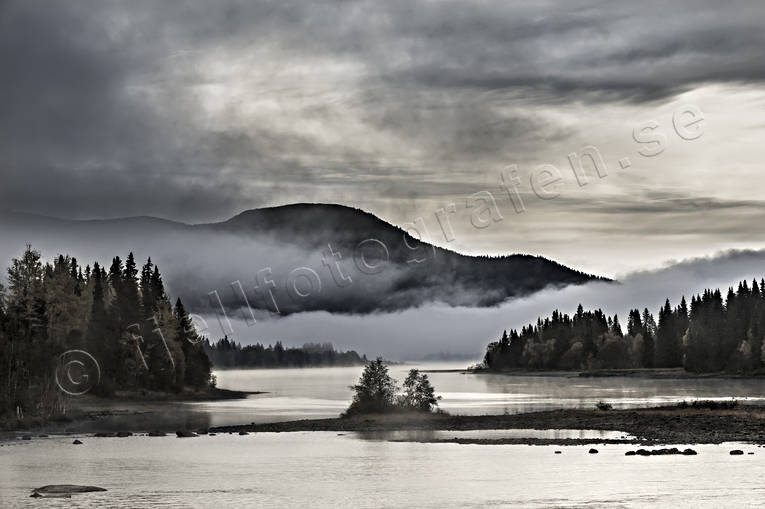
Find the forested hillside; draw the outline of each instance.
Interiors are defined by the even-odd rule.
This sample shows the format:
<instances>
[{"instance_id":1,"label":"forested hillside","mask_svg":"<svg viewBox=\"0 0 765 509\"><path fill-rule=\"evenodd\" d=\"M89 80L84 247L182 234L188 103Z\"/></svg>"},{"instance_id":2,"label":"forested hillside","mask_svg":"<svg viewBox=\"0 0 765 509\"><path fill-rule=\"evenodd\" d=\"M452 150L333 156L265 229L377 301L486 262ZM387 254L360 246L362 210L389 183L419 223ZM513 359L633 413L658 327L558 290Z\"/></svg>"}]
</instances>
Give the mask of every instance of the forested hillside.
<instances>
[{"instance_id":1,"label":"forested hillside","mask_svg":"<svg viewBox=\"0 0 765 509\"><path fill-rule=\"evenodd\" d=\"M685 298L673 309L668 299L659 310L657 321L648 309L630 311L625 334L618 316L606 316L601 310L585 311L580 304L573 317L555 310L550 317L509 333L505 332L500 340L488 345L483 365L490 370L501 370L510 368L575 370L613 368L667 368L682 367L690 372L701 373L722 372L751 374L762 372L765 365L765 279L758 283L755 279L750 285L745 281L740 282L736 291L730 287L724 300L720 290L708 290L691 298L689 308Z\"/></svg>"},{"instance_id":2,"label":"forested hillside","mask_svg":"<svg viewBox=\"0 0 765 509\"><path fill-rule=\"evenodd\" d=\"M149 260L139 269L131 252L124 261L115 256L108 269L96 263L82 267L76 259L61 254L51 263L44 263L39 252L29 247L20 257L13 260L8 271L8 289L2 289L0 308L0 413L48 415L63 411L66 395L61 383L80 385L86 381L94 394L110 395L119 390L180 391L186 387L201 389L211 384L210 364L188 314L179 299L174 307L165 291L160 270ZM60 355L73 350L77 358L62 369ZM90 357L95 360L96 366L87 366Z\"/></svg>"}]
</instances>

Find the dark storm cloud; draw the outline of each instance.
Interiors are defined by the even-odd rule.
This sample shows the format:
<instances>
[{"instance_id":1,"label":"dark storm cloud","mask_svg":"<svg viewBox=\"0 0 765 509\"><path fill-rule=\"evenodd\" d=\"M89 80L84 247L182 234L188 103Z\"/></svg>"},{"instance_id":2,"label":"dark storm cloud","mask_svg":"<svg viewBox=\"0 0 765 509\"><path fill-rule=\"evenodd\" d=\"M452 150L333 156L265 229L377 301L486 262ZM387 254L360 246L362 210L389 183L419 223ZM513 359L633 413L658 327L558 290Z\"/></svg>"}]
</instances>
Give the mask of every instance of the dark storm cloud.
<instances>
[{"instance_id":1,"label":"dark storm cloud","mask_svg":"<svg viewBox=\"0 0 765 509\"><path fill-rule=\"evenodd\" d=\"M592 104L636 102L658 99L707 82L760 83L765 77L765 34L760 28L764 10L760 2L728 2L723 9L714 2L530 2L391 2L102 1L50 2L0 1L0 202L2 207L74 217L152 214L191 221L220 218L247 207L328 196L376 194L391 199L475 191L476 181L453 166L467 160L477 167L496 165L517 154L539 153L547 145L573 136L572 128L542 115L540 108L574 102Z\"/></svg>"}]
</instances>

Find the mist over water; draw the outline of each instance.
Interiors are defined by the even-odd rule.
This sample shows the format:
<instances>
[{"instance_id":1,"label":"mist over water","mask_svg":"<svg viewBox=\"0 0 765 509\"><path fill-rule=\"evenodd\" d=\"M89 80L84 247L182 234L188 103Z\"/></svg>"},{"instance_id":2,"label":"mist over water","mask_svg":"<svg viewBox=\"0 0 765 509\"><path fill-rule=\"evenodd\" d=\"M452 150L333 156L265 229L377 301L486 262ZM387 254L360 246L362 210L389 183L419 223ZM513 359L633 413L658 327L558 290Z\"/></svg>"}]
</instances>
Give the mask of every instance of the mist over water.
<instances>
[{"instance_id":1,"label":"mist over water","mask_svg":"<svg viewBox=\"0 0 765 509\"><path fill-rule=\"evenodd\" d=\"M488 342L497 339L504 329L517 328L548 315L555 309L572 314L580 302L586 308L600 308L608 314L618 313L625 323L628 309L647 307L654 315L667 297L675 305L683 294L688 298L710 286L725 289L741 280L765 277L765 250L724 251L708 257L668 262L664 268L650 271L637 271L617 276L618 283L594 282L578 286L550 287L528 296L512 299L493 307L478 307L482 296L474 290L442 287L435 294L415 288L396 289L396 281L403 268L393 263L377 274L361 274L348 251L339 261L342 273L352 276L352 282L340 284L323 261L321 249L291 243L270 235L235 234L148 218L140 218L112 221L63 221L26 215L0 214L0 227L3 237L0 247L0 258L7 261L19 255L28 241L49 260L61 252L76 256L83 265L97 260L107 266L113 256L134 252L139 263L149 257L161 268L169 294L183 299L189 309L204 316L208 328L204 333L213 341L226 335L242 343L283 341L287 345L301 345L306 342L331 342L339 349L354 349L369 356L381 355L389 359L414 360L440 353L479 361ZM257 272L268 267L281 291L276 293L277 305L284 309L287 305L347 309L364 300L364 309L391 308L391 296L404 295L400 311L381 311L364 314L344 314L316 311L280 316L261 310L274 310L273 302L266 302L263 292L255 290ZM307 266L320 275L321 285L308 284L304 278L297 281L307 295L291 301L284 293L285 281L291 270ZM223 301L227 318L219 323L207 294L217 291ZM245 301L233 292L231 282L239 282L258 320L254 325L248 309L237 308ZM468 304L455 306L438 303L439 293L454 302Z\"/></svg>"},{"instance_id":2,"label":"mist over water","mask_svg":"<svg viewBox=\"0 0 765 509\"><path fill-rule=\"evenodd\" d=\"M550 288L527 297L510 300L499 306L486 308L450 307L436 303L398 312L361 315L343 315L320 312L299 313L285 317L265 317L254 324L247 322L237 310L228 310L227 315L235 334L229 336L245 344L257 342L269 343L279 340L289 345L300 345L308 341L330 341L339 349L354 349L371 357L380 355L393 360L417 360L431 354L443 352L477 360L481 359L487 342L498 339L504 329L518 328L548 315L555 309L572 314L580 303L586 308L600 308L610 315L618 313L625 323L628 309L647 307L654 315L667 297L675 305L683 295L687 298L708 288L735 286L742 279L762 278L765 274L765 251L725 251L714 256L674 262L659 270L635 272L620 277L618 283L598 282L558 289ZM228 330L227 322L223 321L225 329L220 326L217 315L205 315L209 330L205 333L214 340Z\"/></svg>"}]
</instances>

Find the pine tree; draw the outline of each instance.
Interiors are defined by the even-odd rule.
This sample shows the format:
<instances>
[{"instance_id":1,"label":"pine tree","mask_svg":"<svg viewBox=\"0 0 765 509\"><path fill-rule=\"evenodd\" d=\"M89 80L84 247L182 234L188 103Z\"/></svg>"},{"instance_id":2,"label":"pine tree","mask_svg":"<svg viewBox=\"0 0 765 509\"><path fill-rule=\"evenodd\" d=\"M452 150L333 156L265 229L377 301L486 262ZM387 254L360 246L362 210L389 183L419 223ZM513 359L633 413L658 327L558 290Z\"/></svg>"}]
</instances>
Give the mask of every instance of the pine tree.
<instances>
[{"instance_id":1,"label":"pine tree","mask_svg":"<svg viewBox=\"0 0 765 509\"><path fill-rule=\"evenodd\" d=\"M203 339L196 330L188 313L179 297L176 303L175 309L176 329L176 340L180 343L185 360L185 372L184 377L185 385L199 389L206 387L210 384L211 374L211 363L204 351L202 343Z\"/></svg>"},{"instance_id":2,"label":"pine tree","mask_svg":"<svg viewBox=\"0 0 765 509\"><path fill-rule=\"evenodd\" d=\"M106 307L106 297L107 281L101 268L97 262L93 265L92 282L92 296L90 316L86 333L86 339L87 351L95 357L102 369L102 381L95 390L99 393L107 394L114 390L112 379L113 372L108 368L113 368L115 364L113 346L113 329L111 325L111 320Z\"/></svg>"},{"instance_id":3,"label":"pine tree","mask_svg":"<svg viewBox=\"0 0 765 509\"><path fill-rule=\"evenodd\" d=\"M375 361L370 362L365 368L357 384L352 387L354 391L353 401L344 415L349 416L357 414L385 412L393 407L396 390L395 381L389 376L388 369L382 359L378 357Z\"/></svg>"},{"instance_id":4,"label":"pine tree","mask_svg":"<svg viewBox=\"0 0 765 509\"><path fill-rule=\"evenodd\" d=\"M615 314L613 318L613 324L612 322L611 332L615 335L619 337L623 337L624 336L619 322L618 315Z\"/></svg>"},{"instance_id":5,"label":"pine tree","mask_svg":"<svg viewBox=\"0 0 765 509\"><path fill-rule=\"evenodd\" d=\"M678 367L682 365L682 356L681 343L678 332L676 316L673 311L667 298L664 306L660 311L655 343L655 367L662 367L667 368Z\"/></svg>"}]
</instances>

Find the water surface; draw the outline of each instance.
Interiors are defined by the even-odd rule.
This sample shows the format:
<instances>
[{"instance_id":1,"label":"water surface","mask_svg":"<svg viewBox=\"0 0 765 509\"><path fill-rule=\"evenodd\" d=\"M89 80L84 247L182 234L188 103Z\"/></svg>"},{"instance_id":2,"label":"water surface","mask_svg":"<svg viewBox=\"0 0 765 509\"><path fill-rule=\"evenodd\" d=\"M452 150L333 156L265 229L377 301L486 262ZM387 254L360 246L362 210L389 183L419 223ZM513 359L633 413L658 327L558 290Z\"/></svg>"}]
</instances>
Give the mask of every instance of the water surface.
<instances>
[{"instance_id":1,"label":"water surface","mask_svg":"<svg viewBox=\"0 0 765 509\"><path fill-rule=\"evenodd\" d=\"M598 401L610 402L616 409L665 404L694 399L729 399L733 397L752 404L765 404L765 384L755 379L652 379L625 377L585 378L574 376L515 376L484 374L469 374L453 371L466 367L464 362L412 365L395 365L390 368L392 376L401 382L412 367L436 371L427 374L441 397L440 407L450 413L467 415L516 413L563 408L593 408ZM189 406L208 415L211 425L258 423L298 419L335 417L349 405L352 394L348 387L357 382L363 367L342 368L251 370L216 371L219 386L223 388L252 391L265 391L269 394L253 395L244 400L193 403Z\"/></svg>"},{"instance_id":2,"label":"water surface","mask_svg":"<svg viewBox=\"0 0 765 509\"><path fill-rule=\"evenodd\" d=\"M372 508L545 507L757 507L765 497L763 449L737 444L695 446L699 456L624 457L624 451L634 447L623 445L598 446L600 454L590 455L587 447L397 443L360 439L357 435L320 432L203 436L191 439L135 437L123 438L82 438L84 445L71 446L71 437L42 439L0 447L0 506L5 508L28 507L268 507ZM52 483L93 484L107 488L109 492L80 495L68 500L28 498L31 488ZM753 456L729 456L732 446L758 452Z\"/></svg>"}]
</instances>

